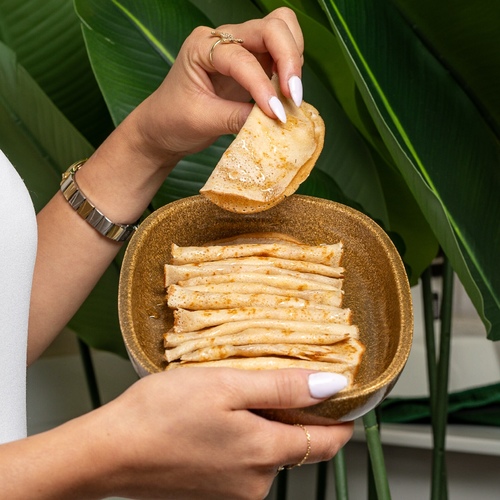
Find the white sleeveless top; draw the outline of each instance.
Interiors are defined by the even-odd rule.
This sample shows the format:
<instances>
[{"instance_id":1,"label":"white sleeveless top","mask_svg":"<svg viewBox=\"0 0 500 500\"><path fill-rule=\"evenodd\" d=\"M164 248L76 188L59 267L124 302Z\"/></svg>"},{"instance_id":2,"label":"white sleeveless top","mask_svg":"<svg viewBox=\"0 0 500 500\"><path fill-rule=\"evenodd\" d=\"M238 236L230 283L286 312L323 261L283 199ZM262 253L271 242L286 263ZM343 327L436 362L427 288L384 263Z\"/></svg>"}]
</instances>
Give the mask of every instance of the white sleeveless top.
<instances>
[{"instance_id":1,"label":"white sleeveless top","mask_svg":"<svg viewBox=\"0 0 500 500\"><path fill-rule=\"evenodd\" d=\"M35 211L26 186L4 154L0 150L0 443L26 437L26 363L29 305L37 242L37 233Z\"/></svg>"}]
</instances>

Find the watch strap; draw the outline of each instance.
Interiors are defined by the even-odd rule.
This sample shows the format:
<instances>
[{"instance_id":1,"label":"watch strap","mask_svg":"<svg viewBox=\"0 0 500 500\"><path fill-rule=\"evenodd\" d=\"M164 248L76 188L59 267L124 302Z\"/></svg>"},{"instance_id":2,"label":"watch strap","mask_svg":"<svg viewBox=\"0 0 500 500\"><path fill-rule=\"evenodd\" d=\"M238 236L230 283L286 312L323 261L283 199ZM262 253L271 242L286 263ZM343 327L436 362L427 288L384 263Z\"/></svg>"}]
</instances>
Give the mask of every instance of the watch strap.
<instances>
[{"instance_id":1,"label":"watch strap","mask_svg":"<svg viewBox=\"0 0 500 500\"><path fill-rule=\"evenodd\" d=\"M103 214L85 195L80 189L74 177L76 173L87 160L81 160L71 165L63 175L60 187L63 195L73 209L89 224L102 235L114 241L121 242L127 241L137 229L137 223L128 225L114 223Z\"/></svg>"}]
</instances>

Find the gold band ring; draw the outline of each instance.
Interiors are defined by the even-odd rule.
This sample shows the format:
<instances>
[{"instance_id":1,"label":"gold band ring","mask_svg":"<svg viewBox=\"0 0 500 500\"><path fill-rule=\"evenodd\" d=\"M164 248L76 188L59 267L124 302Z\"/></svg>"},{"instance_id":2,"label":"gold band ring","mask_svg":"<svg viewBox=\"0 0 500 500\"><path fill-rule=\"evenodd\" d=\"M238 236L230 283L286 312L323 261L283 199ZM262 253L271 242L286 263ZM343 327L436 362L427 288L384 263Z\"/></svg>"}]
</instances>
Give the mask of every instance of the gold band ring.
<instances>
[{"instance_id":1,"label":"gold band ring","mask_svg":"<svg viewBox=\"0 0 500 500\"><path fill-rule=\"evenodd\" d=\"M243 44L244 40L240 38L236 38L231 34L217 30L211 30L211 35L219 38L212 46L209 53L209 58L211 65L215 68L213 61L213 53L216 46L221 43L224 44Z\"/></svg>"},{"instance_id":2,"label":"gold band ring","mask_svg":"<svg viewBox=\"0 0 500 500\"><path fill-rule=\"evenodd\" d=\"M300 462L296 464L292 465L286 465L278 467L277 471L278 473L285 469L289 470L294 468L295 467L300 467L306 462L310 455L311 449L311 437L309 432L305 426L301 424L293 424L296 426L300 427L304 432L306 437L307 443L306 453Z\"/></svg>"}]
</instances>

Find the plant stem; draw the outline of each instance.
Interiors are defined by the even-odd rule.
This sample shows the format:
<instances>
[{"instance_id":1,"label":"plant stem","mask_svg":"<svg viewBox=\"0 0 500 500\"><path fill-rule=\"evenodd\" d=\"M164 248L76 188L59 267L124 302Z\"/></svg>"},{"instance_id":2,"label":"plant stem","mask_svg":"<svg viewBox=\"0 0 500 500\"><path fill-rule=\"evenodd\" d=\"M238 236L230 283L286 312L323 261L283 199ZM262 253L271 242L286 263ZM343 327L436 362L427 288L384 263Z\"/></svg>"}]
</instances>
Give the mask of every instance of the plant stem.
<instances>
[{"instance_id":1,"label":"plant stem","mask_svg":"<svg viewBox=\"0 0 500 500\"><path fill-rule=\"evenodd\" d=\"M372 460L371 460L369 451L368 450L367 465L367 500L378 500L378 497L374 477Z\"/></svg>"},{"instance_id":2,"label":"plant stem","mask_svg":"<svg viewBox=\"0 0 500 500\"><path fill-rule=\"evenodd\" d=\"M286 500L287 496L288 476L288 471L289 470L285 469L279 473L277 479L276 500Z\"/></svg>"},{"instance_id":3,"label":"plant stem","mask_svg":"<svg viewBox=\"0 0 500 500\"><path fill-rule=\"evenodd\" d=\"M431 414L431 419L434 429L435 399L437 382L437 366L436 355L435 336L434 321L433 298L431 283L431 270L429 266L422 275L422 292L424 319L424 326L426 346L428 380Z\"/></svg>"},{"instance_id":4,"label":"plant stem","mask_svg":"<svg viewBox=\"0 0 500 500\"><path fill-rule=\"evenodd\" d=\"M345 461L345 457L344 448L341 448L337 454L334 458L335 483L336 495L336 500L348 500L348 494L347 471Z\"/></svg>"},{"instance_id":5,"label":"plant stem","mask_svg":"<svg viewBox=\"0 0 500 500\"><path fill-rule=\"evenodd\" d=\"M453 296L453 270L447 258L445 256L443 271L442 299L441 316L440 345L437 369L437 382L434 403L435 418L434 433L433 466L431 498L434 500L442 500L448 498L445 456L445 446L448 411L448 391L449 365L451 341L452 308Z\"/></svg>"},{"instance_id":6,"label":"plant stem","mask_svg":"<svg viewBox=\"0 0 500 500\"><path fill-rule=\"evenodd\" d=\"M93 362L90 349L88 345L84 341L77 337L80 354L84 369L86 381L90 396L93 409L97 409L101 406L101 402L96 374L94 368Z\"/></svg>"},{"instance_id":7,"label":"plant stem","mask_svg":"<svg viewBox=\"0 0 500 500\"><path fill-rule=\"evenodd\" d=\"M317 472L316 495L316 500L326 500L327 473L329 462L321 462L317 464Z\"/></svg>"},{"instance_id":8,"label":"plant stem","mask_svg":"<svg viewBox=\"0 0 500 500\"><path fill-rule=\"evenodd\" d=\"M374 481L378 500L390 500L391 496L386 472L383 452L380 437L379 427L375 410L372 410L363 417L366 438L370 460L372 467Z\"/></svg>"}]
</instances>

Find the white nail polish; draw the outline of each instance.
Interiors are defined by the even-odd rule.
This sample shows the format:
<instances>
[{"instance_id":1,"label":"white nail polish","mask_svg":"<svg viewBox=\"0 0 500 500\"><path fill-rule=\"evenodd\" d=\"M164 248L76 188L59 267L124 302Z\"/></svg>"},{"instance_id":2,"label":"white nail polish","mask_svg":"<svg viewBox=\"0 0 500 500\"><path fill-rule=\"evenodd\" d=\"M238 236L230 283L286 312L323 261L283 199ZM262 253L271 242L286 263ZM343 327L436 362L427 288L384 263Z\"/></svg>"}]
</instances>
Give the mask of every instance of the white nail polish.
<instances>
[{"instance_id":1,"label":"white nail polish","mask_svg":"<svg viewBox=\"0 0 500 500\"><path fill-rule=\"evenodd\" d=\"M297 76L293 76L289 79L288 84L292 99L298 108L301 105L303 97L303 88L301 79Z\"/></svg>"},{"instance_id":2,"label":"white nail polish","mask_svg":"<svg viewBox=\"0 0 500 500\"><path fill-rule=\"evenodd\" d=\"M286 123L286 115L285 110L282 103L281 102L276 96L273 96L269 101L269 105L271 109L276 116L282 123Z\"/></svg>"},{"instance_id":3,"label":"white nail polish","mask_svg":"<svg viewBox=\"0 0 500 500\"><path fill-rule=\"evenodd\" d=\"M309 375L308 380L310 394L313 398L322 399L334 395L346 387L348 382L345 376L336 373L326 372L317 372Z\"/></svg>"}]
</instances>

